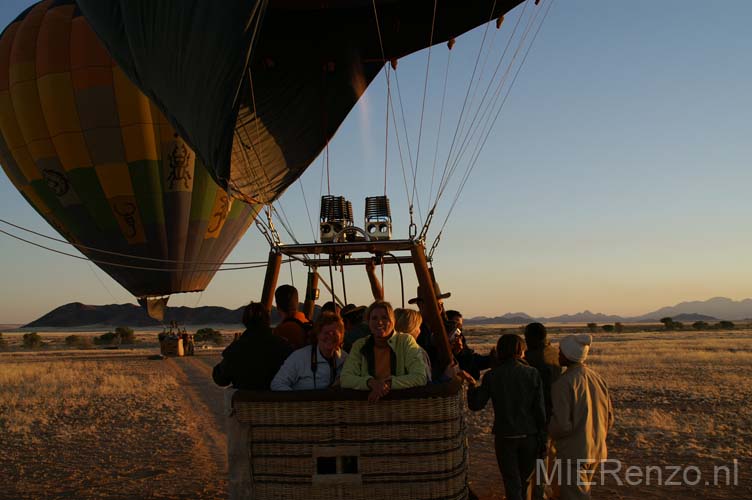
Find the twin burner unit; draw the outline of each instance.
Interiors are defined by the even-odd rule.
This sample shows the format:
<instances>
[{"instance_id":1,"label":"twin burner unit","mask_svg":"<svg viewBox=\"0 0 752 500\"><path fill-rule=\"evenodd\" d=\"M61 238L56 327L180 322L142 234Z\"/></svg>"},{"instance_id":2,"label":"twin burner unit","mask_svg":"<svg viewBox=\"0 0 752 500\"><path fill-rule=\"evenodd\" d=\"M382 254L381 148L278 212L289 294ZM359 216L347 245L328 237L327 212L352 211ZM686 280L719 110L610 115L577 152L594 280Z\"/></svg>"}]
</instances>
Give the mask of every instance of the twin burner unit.
<instances>
[{"instance_id":1,"label":"twin burner unit","mask_svg":"<svg viewBox=\"0 0 752 500\"><path fill-rule=\"evenodd\" d=\"M364 229L359 228L354 225L352 203L341 196L324 195L321 199L320 222L320 242L325 243L365 241L380 241L391 240L392 232L392 224L390 204L387 196L366 197L365 209Z\"/></svg>"}]
</instances>

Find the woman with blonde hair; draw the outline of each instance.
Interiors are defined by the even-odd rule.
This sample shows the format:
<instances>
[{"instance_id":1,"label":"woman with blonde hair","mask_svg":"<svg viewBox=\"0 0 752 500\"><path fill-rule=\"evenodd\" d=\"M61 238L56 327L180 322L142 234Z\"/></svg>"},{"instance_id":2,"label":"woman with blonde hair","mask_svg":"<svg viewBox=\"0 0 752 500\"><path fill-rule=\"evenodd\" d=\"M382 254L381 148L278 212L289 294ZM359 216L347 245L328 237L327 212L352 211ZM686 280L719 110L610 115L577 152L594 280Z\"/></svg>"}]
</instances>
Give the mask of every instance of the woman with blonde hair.
<instances>
[{"instance_id":1,"label":"woman with blonde hair","mask_svg":"<svg viewBox=\"0 0 752 500\"><path fill-rule=\"evenodd\" d=\"M344 366L341 379L342 387L360 390L370 390L369 401L376 402L394 389L403 389L427 384L426 367L421 350L414 338L408 334L396 332L394 310L388 302L376 301L368 307L365 316L371 333L368 337L360 339L354 343Z\"/></svg>"},{"instance_id":2,"label":"woman with blonde hair","mask_svg":"<svg viewBox=\"0 0 752 500\"><path fill-rule=\"evenodd\" d=\"M422 322L422 316L419 311L411 309L398 309L396 312L396 320L395 329L397 332L404 333L411 335L416 341L420 333L420 329ZM424 348L420 347L426 367L426 374L428 382L432 382L432 371L431 362L428 354Z\"/></svg>"}]
</instances>

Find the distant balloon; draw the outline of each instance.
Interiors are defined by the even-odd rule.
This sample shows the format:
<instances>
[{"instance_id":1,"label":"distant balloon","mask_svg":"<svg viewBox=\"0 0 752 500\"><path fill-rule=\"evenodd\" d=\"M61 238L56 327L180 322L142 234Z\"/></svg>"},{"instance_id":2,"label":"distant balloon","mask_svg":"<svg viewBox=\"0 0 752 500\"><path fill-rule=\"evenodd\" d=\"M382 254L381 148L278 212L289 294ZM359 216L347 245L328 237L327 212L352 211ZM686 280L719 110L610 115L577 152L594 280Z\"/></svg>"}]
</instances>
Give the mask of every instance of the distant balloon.
<instances>
[{"instance_id":1,"label":"distant balloon","mask_svg":"<svg viewBox=\"0 0 752 500\"><path fill-rule=\"evenodd\" d=\"M129 266L161 269L157 271L100 264L101 268L137 297L204 290L215 273L213 262L223 262L254 219L260 206L232 202L225 191L215 183L196 154L169 124L163 114L134 86L110 56L72 0L44 1L33 5L9 25L0 36L0 161L6 174L31 205L71 243L154 260L144 260L80 249L90 258Z\"/></svg>"},{"instance_id":2,"label":"distant balloon","mask_svg":"<svg viewBox=\"0 0 752 500\"><path fill-rule=\"evenodd\" d=\"M494 22L522 0L329 0L323 3L307 0L109 0L77 0L79 7L129 78L157 104L209 167L216 182L244 200L270 202L282 194L317 157L384 64L431 45L444 42L486 22Z\"/></svg>"}]
</instances>

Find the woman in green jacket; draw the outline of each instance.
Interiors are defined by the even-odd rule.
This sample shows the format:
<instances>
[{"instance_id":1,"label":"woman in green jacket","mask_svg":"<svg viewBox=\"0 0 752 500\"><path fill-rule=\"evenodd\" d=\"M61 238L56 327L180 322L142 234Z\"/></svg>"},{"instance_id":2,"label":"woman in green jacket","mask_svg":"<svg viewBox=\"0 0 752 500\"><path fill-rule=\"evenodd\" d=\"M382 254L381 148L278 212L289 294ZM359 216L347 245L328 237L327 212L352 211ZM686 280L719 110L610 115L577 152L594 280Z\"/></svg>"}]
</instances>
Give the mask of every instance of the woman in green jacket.
<instances>
[{"instance_id":1,"label":"woman in green jacket","mask_svg":"<svg viewBox=\"0 0 752 500\"><path fill-rule=\"evenodd\" d=\"M370 305L366 312L366 316L371 335L354 343L341 373L341 387L362 390L370 390L369 401L374 402L382 398L392 390L396 390L425 385L427 381L426 374L426 366L419 346L412 336L394 331L395 320L393 307L386 301L376 301Z\"/></svg>"}]
</instances>

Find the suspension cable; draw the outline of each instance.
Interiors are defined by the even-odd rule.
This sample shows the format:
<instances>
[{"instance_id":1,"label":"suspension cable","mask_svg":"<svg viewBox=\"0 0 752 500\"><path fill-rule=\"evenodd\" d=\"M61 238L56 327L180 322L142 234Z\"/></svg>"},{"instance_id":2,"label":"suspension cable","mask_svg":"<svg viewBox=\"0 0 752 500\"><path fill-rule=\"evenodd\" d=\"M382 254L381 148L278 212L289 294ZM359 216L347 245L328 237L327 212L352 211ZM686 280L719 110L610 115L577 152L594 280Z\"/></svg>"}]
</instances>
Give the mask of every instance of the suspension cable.
<instances>
[{"instance_id":1,"label":"suspension cable","mask_svg":"<svg viewBox=\"0 0 752 500\"><path fill-rule=\"evenodd\" d=\"M274 205L270 205L272 211L278 215L280 223L292 240L297 244L300 243L295 236L291 226L288 218L280 201L278 199L277 204L279 207L279 211Z\"/></svg>"},{"instance_id":2,"label":"suspension cable","mask_svg":"<svg viewBox=\"0 0 752 500\"><path fill-rule=\"evenodd\" d=\"M388 143L389 113L389 103L391 98L390 79L390 66L386 64L387 103L386 114L385 152L384 179L384 194L386 197L387 191L387 165ZM374 16L382 59L385 65L387 62L385 54L379 19L376 4L376 0L372 0L372 3Z\"/></svg>"},{"instance_id":3,"label":"suspension cable","mask_svg":"<svg viewBox=\"0 0 752 500\"><path fill-rule=\"evenodd\" d=\"M490 112L492 106L487 108L479 114L480 109L473 113L474 117L469 128L460 142L460 145L457 150L457 155L452 161L452 155L458 134L459 126L455 131L455 135L444 168L431 209L430 214L432 215L449 184L449 182L458 166L461 159L467 149L470 136L478 132L478 124L482 122L477 122L478 116L483 116ZM483 105L493 84L493 78L495 78L518 28L524 16L528 3L524 4L522 12L519 16L505 48L501 56L479 106L479 109ZM499 83L500 87L506 82L506 78L516 58L513 58ZM425 235L430 224L430 217L422 230L421 235ZM525 38L523 38L519 41L519 45L515 53L516 55L522 46ZM473 84L475 70L468 89L468 93ZM466 108L464 104L460 119L461 120ZM532 24L528 24L527 32ZM480 51L477 58L480 59Z\"/></svg>"},{"instance_id":4,"label":"suspension cable","mask_svg":"<svg viewBox=\"0 0 752 500\"><path fill-rule=\"evenodd\" d=\"M97 280L110 296L115 303L117 300L110 290L105 284L103 280L99 277L95 271L94 267L91 265L92 263L87 261L87 264L90 269Z\"/></svg>"},{"instance_id":5,"label":"suspension cable","mask_svg":"<svg viewBox=\"0 0 752 500\"><path fill-rule=\"evenodd\" d=\"M388 195L387 194L387 184L388 162L388 144L389 122L389 110L391 99L390 76L390 68L387 64L386 71L387 93L386 116L385 137L384 160L384 196Z\"/></svg>"},{"instance_id":6,"label":"suspension cable","mask_svg":"<svg viewBox=\"0 0 752 500\"><path fill-rule=\"evenodd\" d=\"M409 201L410 227L411 234L415 225L413 215L413 203L408 185L407 175L405 171L405 166L403 161L399 129L396 119L396 113L393 106L393 99L389 99L397 143L403 174L403 178L405 186L406 197ZM410 167L413 178L413 189L415 186L415 171L412 159L409 138L401 92L399 84L399 80L397 72L395 70L395 79L398 98L401 112L402 122ZM418 198L418 209L419 217L422 218L422 213L420 205L420 201Z\"/></svg>"},{"instance_id":7,"label":"suspension cable","mask_svg":"<svg viewBox=\"0 0 752 500\"><path fill-rule=\"evenodd\" d=\"M478 114L477 110L471 123L470 128L461 142L456 158L452 161L452 154L456 151L452 148L449 153L445 165L443 174L437 190L437 195L434 204L434 208L437 204L455 171L461 157L461 153L465 144L473 129L473 125ZM484 97L479 105L479 109L482 106L486 96L501 65L518 27L525 14L528 4L529 3L525 3L521 13L517 20L508 40L507 44L500 58L493 76L489 82L486 92L484 93ZM480 81L476 87L476 91L480 85ZM464 128L464 121L462 126L457 129ZM455 137L460 134L457 131ZM470 85L472 88L472 79Z\"/></svg>"},{"instance_id":8,"label":"suspension cable","mask_svg":"<svg viewBox=\"0 0 752 500\"><path fill-rule=\"evenodd\" d=\"M154 267L136 266L88 258L84 256L80 256L55 249L34 242L20 237L0 229L0 233L4 234L10 237L36 247L55 253L77 259L92 262L101 265L131 269L139 270L163 272L187 271L183 268L173 268L169 269ZM223 268L216 267L201 269L196 269L192 272L210 272L225 271L260 268L266 266L268 263L259 263L254 265Z\"/></svg>"},{"instance_id":9,"label":"suspension cable","mask_svg":"<svg viewBox=\"0 0 752 500\"><path fill-rule=\"evenodd\" d=\"M53 237L24 227L0 218L0 222L25 232L44 238L55 242L72 246L79 250L83 250L132 259L152 262L177 264L222 265L252 265L264 263L262 261L244 262L225 262L221 263L216 261L189 261L166 259L147 257L110 251L75 243L62 239Z\"/></svg>"},{"instance_id":10,"label":"suspension cable","mask_svg":"<svg viewBox=\"0 0 752 500\"><path fill-rule=\"evenodd\" d=\"M531 42L527 47L523 56L522 60L518 66L511 82L508 87L500 106L498 108L479 145L474 152L469 168L467 169L445 219L440 229L438 238L439 238L449 219L464 187L472 171L477 164L480 153L488 139L492 130L515 83L538 35L549 12L555 0L551 0L548 5L533 35ZM438 242L434 242L435 247ZM433 247L431 253L433 253Z\"/></svg>"},{"instance_id":11,"label":"suspension cable","mask_svg":"<svg viewBox=\"0 0 752 500\"><path fill-rule=\"evenodd\" d=\"M308 217L309 224L312 234L312 241L316 241L316 236L313 225L313 221L310 209L307 200L301 179L299 176L298 181L300 186L302 195L303 197L304 203Z\"/></svg>"},{"instance_id":12,"label":"suspension cable","mask_svg":"<svg viewBox=\"0 0 752 500\"><path fill-rule=\"evenodd\" d=\"M438 0L434 0L434 6L428 48L426 68L424 83L423 94L419 126L418 139L415 164L413 170L413 186L412 195L410 201L410 205L413 205L413 202L416 195L417 180L417 173L419 169L419 158L422 134L422 130L428 85L429 72L431 59L433 40L435 25Z\"/></svg>"},{"instance_id":13,"label":"suspension cable","mask_svg":"<svg viewBox=\"0 0 752 500\"><path fill-rule=\"evenodd\" d=\"M449 71L452 51L450 48L447 52L447 61L445 73L441 105L438 126L438 130L436 138L434 159L433 163L431 181L428 200L430 201L433 196L433 187L435 179L436 168L438 159L438 153L442 127L446 96Z\"/></svg>"},{"instance_id":14,"label":"suspension cable","mask_svg":"<svg viewBox=\"0 0 752 500\"><path fill-rule=\"evenodd\" d=\"M339 297L337 297L335 292L332 286L330 286L322 276L317 272L316 273L319 278L319 280L330 293L333 297L333 301L340 304L341 306L345 305Z\"/></svg>"},{"instance_id":15,"label":"suspension cable","mask_svg":"<svg viewBox=\"0 0 752 500\"><path fill-rule=\"evenodd\" d=\"M492 99L493 104L484 108L480 111L493 85L493 80L498 73L511 42L524 15L525 10L523 7L523 11L515 25L506 47L500 58L493 75L487 87L478 109L474 115L470 126L464 138L450 169L450 173L448 177L452 176L472 141L470 140L476 133L485 119L488 124L488 117L492 116L492 112L498 101L498 97L503 87L506 83L510 72L513 67L529 33L537 18L537 16L540 11L536 9L535 13L531 17L519 41L510 61L498 83ZM447 188L449 178L443 187L442 191ZM482 132L478 135L482 137ZM524 7L527 7L527 2Z\"/></svg>"},{"instance_id":16,"label":"suspension cable","mask_svg":"<svg viewBox=\"0 0 752 500\"><path fill-rule=\"evenodd\" d=\"M457 137L459 129L459 125L465 112L473 81L474 81L480 59L488 32L489 26L496 4L496 0L494 0L487 24L486 24L481 42L469 83L463 103L458 121L458 125L455 129L449 151L448 158L451 156ZM444 170L440 184L442 183L445 176L448 163L448 160ZM431 210L435 209L435 205Z\"/></svg>"}]
</instances>

